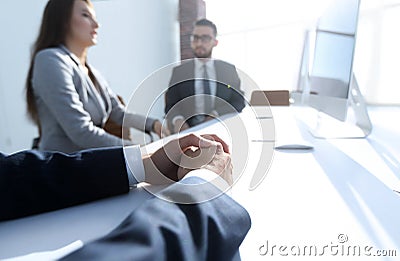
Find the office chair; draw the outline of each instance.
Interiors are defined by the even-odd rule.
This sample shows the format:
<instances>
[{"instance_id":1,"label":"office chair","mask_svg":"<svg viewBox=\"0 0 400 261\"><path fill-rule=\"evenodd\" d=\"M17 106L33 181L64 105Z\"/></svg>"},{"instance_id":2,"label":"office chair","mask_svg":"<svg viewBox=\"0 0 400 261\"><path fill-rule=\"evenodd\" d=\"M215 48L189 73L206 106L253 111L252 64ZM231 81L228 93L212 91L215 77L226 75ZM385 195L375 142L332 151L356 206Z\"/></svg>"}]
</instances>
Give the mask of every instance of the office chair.
<instances>
[{"instance_id":1,"label":"office chair","mask_svg":"<svg viewBox=\"0 0 400 261\"><path fill-rule=\"evenodd\" d=\"M289 106L290 102L289 101L290 95L288 90L254 90L252 93L250 101L250 105L253 106L263 106L267 105L274 106Z\"/></svg>"}]
</instances>

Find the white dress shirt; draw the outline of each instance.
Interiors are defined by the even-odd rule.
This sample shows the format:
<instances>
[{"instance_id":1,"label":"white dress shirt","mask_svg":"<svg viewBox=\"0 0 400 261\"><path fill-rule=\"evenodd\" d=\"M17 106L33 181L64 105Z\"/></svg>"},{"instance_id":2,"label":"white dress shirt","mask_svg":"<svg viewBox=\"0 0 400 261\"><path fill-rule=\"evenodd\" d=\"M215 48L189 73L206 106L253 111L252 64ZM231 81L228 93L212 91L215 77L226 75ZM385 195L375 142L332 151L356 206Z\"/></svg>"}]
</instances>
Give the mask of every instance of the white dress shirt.
<instances>
[{"instance_id":1,"label":"white dress shirt","mask_svg":"<svg viewBox=\"0 0 400 261\"><path fill-rule=\"evenodd\" d=\"M216 73L214 64L214 60L211 59L206 62L203 62L206 60L196 59L194 61L194 71L195 83L194 87L195 91L195 95L204 93L203 87L204 65L205 65L207 69L208 79L212 80L210 82L209 80L211 95L213 96L212 101L212 107L214 104L214 98L216 94L217 89L216 78ZM195 109L196 113L201 114L206 111L204 100L201 96L195 96Z\"/></svg>"}]
</instances>

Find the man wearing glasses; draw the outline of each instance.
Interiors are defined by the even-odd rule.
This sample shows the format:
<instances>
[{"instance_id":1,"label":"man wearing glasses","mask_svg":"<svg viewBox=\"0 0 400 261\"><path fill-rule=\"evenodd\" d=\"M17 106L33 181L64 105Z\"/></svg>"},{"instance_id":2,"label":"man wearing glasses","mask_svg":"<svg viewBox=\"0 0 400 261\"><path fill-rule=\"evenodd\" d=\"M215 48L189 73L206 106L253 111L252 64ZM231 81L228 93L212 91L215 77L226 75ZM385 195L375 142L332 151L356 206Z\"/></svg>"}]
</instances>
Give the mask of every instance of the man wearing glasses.
<instances>
[{"instance_id":1,"label":"man wearing glasses","mask_svg":"<svg viewBox=\"0 0 400 261\"><path fill-rule=\"evenodd\" d=\"M214 23L206 19L201 19L196 22L191 36L191 47L194 53L195 59L183 61L180 65L174 68L166 94L166 98L165 113L171 133L176 133L225 114L241 112L245 105L242 91L240 89L240 80L237 72L235 66L224 61L212 59L212 50L218 44L217 35L217 29Z\"/></svg>"}]
</instances>

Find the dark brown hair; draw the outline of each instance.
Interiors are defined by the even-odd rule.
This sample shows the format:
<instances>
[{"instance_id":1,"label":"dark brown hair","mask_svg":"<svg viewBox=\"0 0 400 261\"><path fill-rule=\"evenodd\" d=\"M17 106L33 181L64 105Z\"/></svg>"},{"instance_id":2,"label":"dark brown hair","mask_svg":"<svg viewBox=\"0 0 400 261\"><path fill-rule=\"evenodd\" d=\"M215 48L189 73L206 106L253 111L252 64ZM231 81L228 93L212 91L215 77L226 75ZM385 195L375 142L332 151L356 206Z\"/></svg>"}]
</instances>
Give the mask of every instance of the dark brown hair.
<instances>
[{"instance_id":1,"label":"dark brown hair","mask_svg":"<svg viewBox=\"0 0 400 261\"><path fill-rule=\"evenodd\" d=\"M44 49L58 46L61 44L65 44L66 37L69 30L69 26L71 21L73 7L75 0L49 0L45 8L43 15L38 37L34 43L32 49L29 71L26 80L26 91L27 111L30 118L37 126L38 124L38 114L31 79L32 81L33 67L35 57L38 52ZM89 0L81 0L89 4L90 4Z\"/></svg>"},{"instance_id":2,"label":"dark brown hair","mask_svg":"<svg viewBox=\"0 0 400 261\"><path fill-rule=\"evenodd\" d=\"M211 21L207 19L203 18L204 19L201 19L195 22L195 26L207 26L211 28L212 28L213 32L214 32L214 36L217 36L217 28L215 24Z\"/></svg>"}]
</instances>

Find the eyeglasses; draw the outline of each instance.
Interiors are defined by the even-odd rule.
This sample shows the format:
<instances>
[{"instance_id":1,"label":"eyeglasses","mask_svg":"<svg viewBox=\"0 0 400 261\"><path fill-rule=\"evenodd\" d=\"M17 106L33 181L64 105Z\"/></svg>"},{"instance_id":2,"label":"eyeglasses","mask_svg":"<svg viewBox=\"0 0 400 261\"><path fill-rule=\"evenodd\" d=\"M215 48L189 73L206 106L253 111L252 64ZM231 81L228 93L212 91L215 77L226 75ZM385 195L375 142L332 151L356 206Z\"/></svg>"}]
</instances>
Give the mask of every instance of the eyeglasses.
<instances>
[{"instance_id":1,"label":"eyeglasses","mask_svg":"<svg viewBox=\"0 0 400 261\"><path fill-rule=\"evenodd\" d=\"M191 41L194 42L200 41L204 43L209 43L213 38L212 36L208 35L191 35L190 38Z\"/></svg>"}]
</instances>

